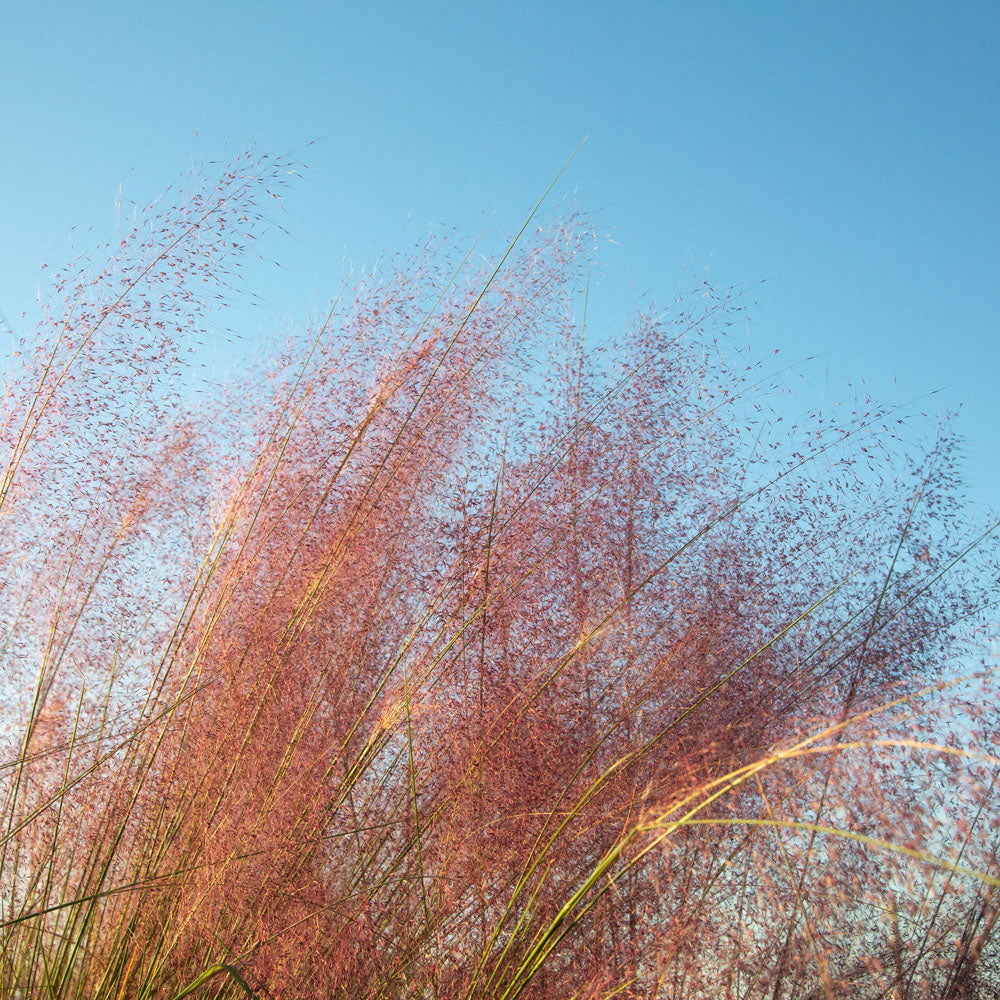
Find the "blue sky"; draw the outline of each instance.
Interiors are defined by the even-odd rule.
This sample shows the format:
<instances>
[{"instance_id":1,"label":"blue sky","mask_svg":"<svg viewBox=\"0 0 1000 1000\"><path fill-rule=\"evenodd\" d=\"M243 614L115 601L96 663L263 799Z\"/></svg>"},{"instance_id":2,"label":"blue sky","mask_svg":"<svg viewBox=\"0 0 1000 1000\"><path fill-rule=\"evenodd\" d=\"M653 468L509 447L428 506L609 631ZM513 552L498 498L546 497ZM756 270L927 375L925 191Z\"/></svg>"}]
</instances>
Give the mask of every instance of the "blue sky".
<instances>
[{"instance_id":1,"label":"blue sky","mask_svg":"<svg viewBox=\"0 0 1000 1000\"><path fill-rule=\"evenodd\" d=\"M591 323L612 334L642 302L671 300L683 269L705 269L715 283L747 285L758 303L750 335L762 354L780 345L788 363L818 354L799 393L803 405L843 394L846 381L865 381L882 400L909 400L939 389L921 405L934 414L961 407L970 494L978 504L1000 500L997 292L1000 272L1000 5L966 3L504 3L41 3L4 5L0 86L0 307L15 327L34 306L40 264L67 260L71 227L92 228L94 240L113 235L116 193L145 204L195 161L224 158L250 145L299 157L310 169L286 199L288 236L269 237L263 250L283 265L254 276L267 305L254 324L299 322L338 290L345 256L357 262L418 242L432 224L460 224L494 211L499 230L514 229L581 138L590 136L553 195L575 199L613 239L601 248L602 269L591 292Z\"/></svg>"}]
</instances>

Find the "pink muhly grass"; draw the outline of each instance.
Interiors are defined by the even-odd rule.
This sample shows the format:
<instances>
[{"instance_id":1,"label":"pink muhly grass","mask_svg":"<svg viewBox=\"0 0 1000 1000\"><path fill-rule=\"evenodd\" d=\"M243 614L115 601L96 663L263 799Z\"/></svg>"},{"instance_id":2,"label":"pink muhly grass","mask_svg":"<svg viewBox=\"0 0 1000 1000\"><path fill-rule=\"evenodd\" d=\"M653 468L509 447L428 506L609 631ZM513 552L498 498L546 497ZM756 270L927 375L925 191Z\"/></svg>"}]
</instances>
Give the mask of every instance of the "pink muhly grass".
<instances>
[{"instance_id":1,"label":"pink muhly grass","mask_svg":"<svg viewBox=\"0 0 1000 1000\"><path fill-rule=\"evenodd\" d=\"M6 710L0 885L0 995L103 998L260 995L275 997L967 997L997 990L996 700L990 672L971 665L997 574L992 528L976 529L962 512L950 430L922 453L900 414L863 400L841 424L816 413L785 434L765 402L778 377L747 361L725 335L745 308L738 296L700 284L665 315L640 316L615 344L591 352L571 315L593 239L583 220L557 222L516 239L501 268L478 272L434 248L341 296L322 323L294 338L239 384L185 402L183 344L202 333L207 303L225 296L233 270L281 177L281 163L245 156L212 182L196 176L164 213L148 213L93 272L57 276L37 334L22 341L7 380L0 429L0 608L4 675L23 702Z\"/></svg>"}]
</instances>

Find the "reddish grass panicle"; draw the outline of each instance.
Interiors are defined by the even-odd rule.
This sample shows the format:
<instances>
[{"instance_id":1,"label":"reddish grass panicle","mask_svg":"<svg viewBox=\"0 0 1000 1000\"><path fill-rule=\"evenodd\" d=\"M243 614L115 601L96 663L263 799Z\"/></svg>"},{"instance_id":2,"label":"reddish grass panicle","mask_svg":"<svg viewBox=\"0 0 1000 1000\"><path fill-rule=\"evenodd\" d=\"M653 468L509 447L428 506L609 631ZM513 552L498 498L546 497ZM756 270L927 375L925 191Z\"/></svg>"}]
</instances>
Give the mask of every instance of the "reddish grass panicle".
<instances>
[{"instance_id":1,"label":"reddish grass panicle","mask_svg":"<svg viewBox=\"0 0 1000 1000\"><path fill-rule=\"evenodd\" d=\"M356 283L328 312L230 387L186 395L186 345L207 335L207 306L225 294L285 166L251 155L141 214L103 262L56 276L36 333L21 340L6 376L0 427L0 645L6 689L0 855L0 995L97 998L210 996L315 997L959 998L997 993L997 705L992 675L974 664L997 575L993 532L964 516L949 426L924 450L901 413L862 399L840 423L815 412L788 431L766 404L782 381L729 342L726 328L746 310L740 296L700 283L665 311L639 316L617 340L591 350L576 319L594 235L578 217L525 228L499 264L480 269L435 244Z\"/></svg>"}]
</instances>

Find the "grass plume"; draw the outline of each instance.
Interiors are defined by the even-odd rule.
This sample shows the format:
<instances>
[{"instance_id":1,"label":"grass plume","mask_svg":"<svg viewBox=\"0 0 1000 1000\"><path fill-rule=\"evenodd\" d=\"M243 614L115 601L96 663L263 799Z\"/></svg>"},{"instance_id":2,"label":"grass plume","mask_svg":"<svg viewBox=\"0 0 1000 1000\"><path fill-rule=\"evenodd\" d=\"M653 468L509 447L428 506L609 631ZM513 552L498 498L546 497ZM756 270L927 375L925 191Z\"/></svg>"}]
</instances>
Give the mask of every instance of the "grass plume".
<instances>
[{"instance_id":1,"label":"grass plume","mask_svg":"<svg viewBox=\"0 0 1000 1000\"><path fill-rule=\"evenodd\" d=\"M924 449L899 411L861 399L839 422L811 413L788 431L766 403L782 378L734 347L726 329L746 311L739 295L700 283L663 313L640 315L616 341L590 351L573 313L592 253L593 233L577 218L525 226L498 263L481 268L436 246L356 282L317 327L303 330L238 383L185 397L185 344L205 331L208 306L229 294L235 268L281 184L282 163L248 155L141 216L99 264L56 275L37 330L17 343L0 414L0 668L8 686L0 777L0 996L114 1000L191 997L492 998L952 998L996 995L998 704L993 673L977 660L998 577L993 524L976 525L963 508L950 426Z\"/></svg>"}]
</instances>

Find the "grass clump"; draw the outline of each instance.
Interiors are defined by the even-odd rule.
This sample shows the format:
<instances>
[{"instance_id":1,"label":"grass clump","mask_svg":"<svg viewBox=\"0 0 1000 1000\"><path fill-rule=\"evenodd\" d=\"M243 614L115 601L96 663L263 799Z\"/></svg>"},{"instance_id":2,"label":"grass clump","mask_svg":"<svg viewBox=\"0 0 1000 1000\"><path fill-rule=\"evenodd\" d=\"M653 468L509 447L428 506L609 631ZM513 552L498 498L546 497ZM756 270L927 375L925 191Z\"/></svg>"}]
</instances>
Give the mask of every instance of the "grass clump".
<instances>
[{"instance_id":1,"label":"grass clump","mask_svg":"<svg viewBox=\"0 0 1000 1000\"><path fill-rule=\"evenodd\" d=\"M950 998L993 995L997 988L997 714L992 675L973 663L997 573L992 527L976 528L961 511L950 431L921 451L899 413L863 401L840 423L810 414L786 434L766 405L773 378L731 347L725 329L743 310L739 297L701 284L664 314L642 315L609 347L589 352L573 315L592 238L579 219L523 231L499 266L454 265L434 247L345 291L319 326L302 331L242 382L185 399L184 347L203 327L281 174L280 164L247 156L210 181L196 176L168 209L142 216L98 268L57 276L36 334L21 341L8 376L0 429L0 654L8 691L0 781L0 996L53 998L320 997Z\"/></svg>"}]
</instances>

